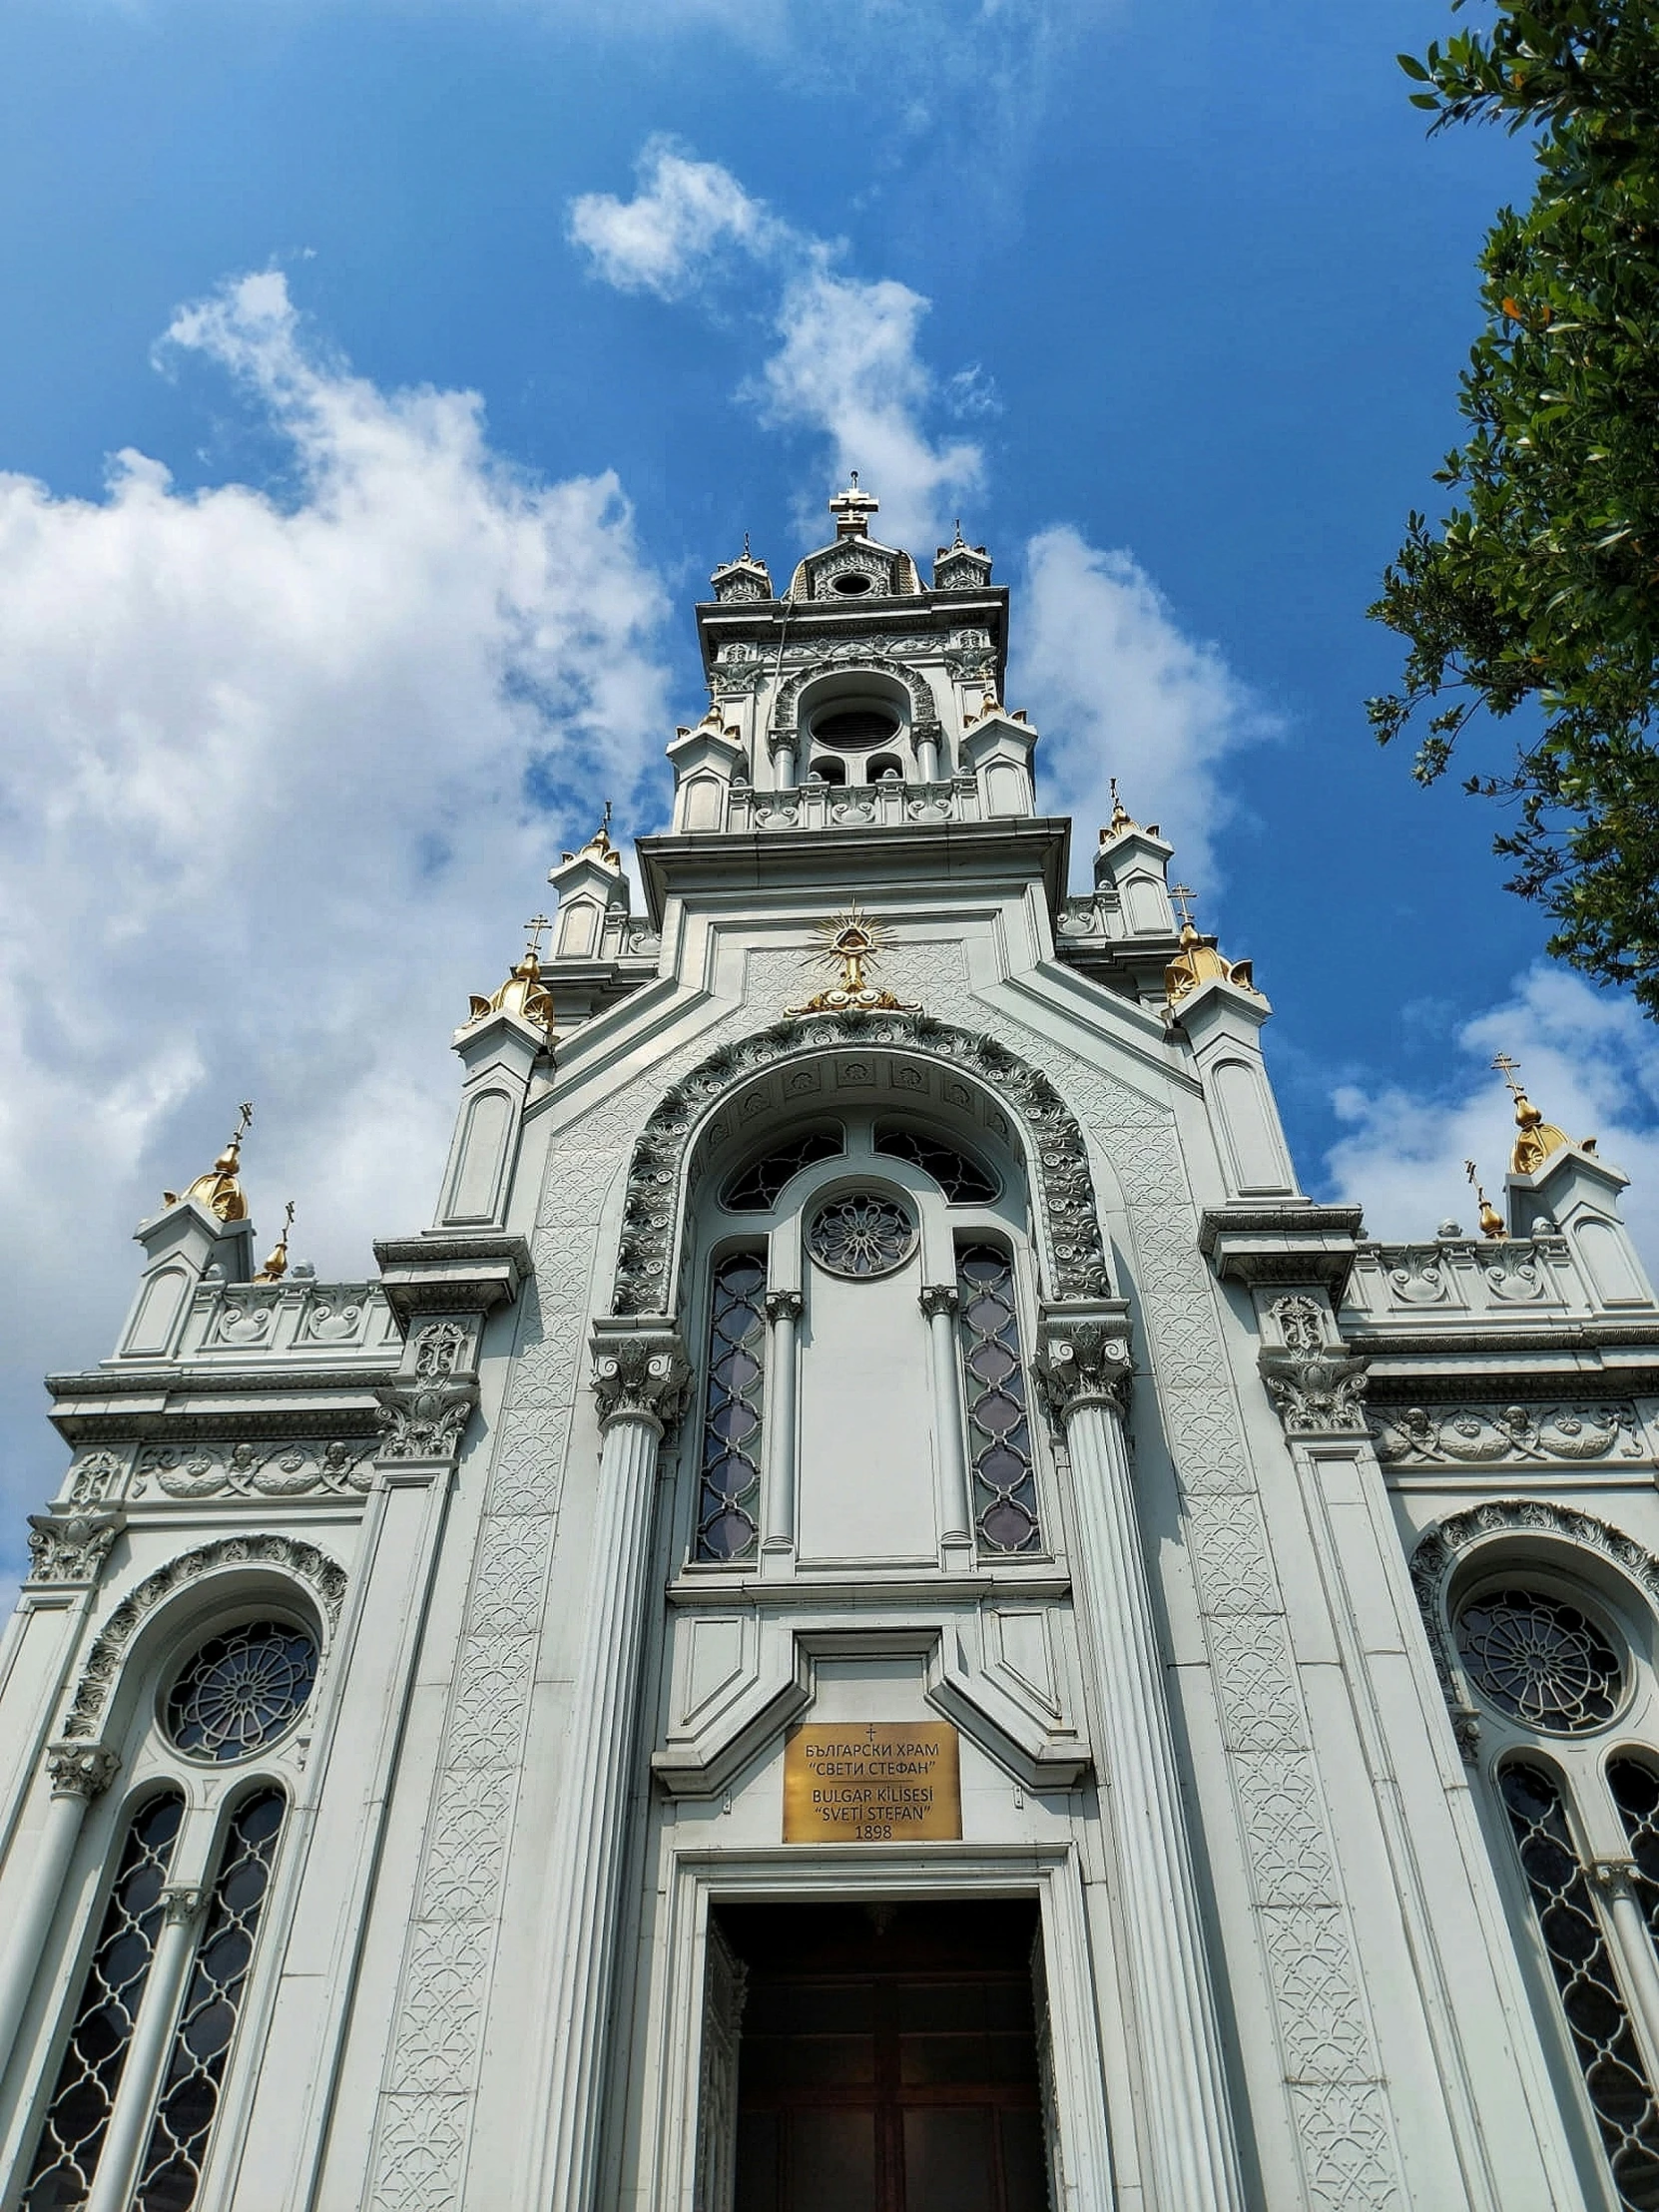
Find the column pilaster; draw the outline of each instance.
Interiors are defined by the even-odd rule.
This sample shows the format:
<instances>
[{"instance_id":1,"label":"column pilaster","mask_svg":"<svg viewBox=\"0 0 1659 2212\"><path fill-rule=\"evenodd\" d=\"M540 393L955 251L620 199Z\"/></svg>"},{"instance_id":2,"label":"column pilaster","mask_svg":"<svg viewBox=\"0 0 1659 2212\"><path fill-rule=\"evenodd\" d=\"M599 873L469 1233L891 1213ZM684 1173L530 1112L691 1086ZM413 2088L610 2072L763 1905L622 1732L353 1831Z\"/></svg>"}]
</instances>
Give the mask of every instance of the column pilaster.
<instances>
[{"instance_id":1,"label":"column pilaster","mask_svg":"<svg viewBox=\"0 0 1659 2212\"><path fill-rule=\"evenodd\" d=\"M628 1792L648 1598L646 1581L660 1445L683 1413L690 1373L677 1329L667 1320L607 1319L595 1323L592 1338L593 1379L602 1442L582 1642L567 1731L563 1784L551 1860L554 1924L561 1933L545 2011L552 2043L548 2123L541 2150L541 2172L527 2201L550 2212L593 2212L620 1887L628 1840Z\"/></svg>"},{"instance_id":2,"label":"column pilaster","mask_svg":"<svg viewBox=\"0 0 1659 2212\"><path fill-rule=\"evenodd\" d=\"M162 1890L163 1921L135 2022L132 2042L115 2097L99 2162L84 2212L127 2212L136 2180L136 2170L149 2134L158 2087L172 2040L184 1984L193 1956L197 1931L207 1894L201 1887L172 1884Z\"/></svg>"},{"instance_id":3,"label":"column pilaster","mask_svg":"<svg viewBox=\"0 0 1659 2212\"><path fill-rule=\"evenodd\" d=\"M99 1743L64 1741L50 1745L45 1756L51 1794L26 1894L12 1927L0 1964L0 2055L10 2052L39 1969L40 1959L61 1899L64 1881L91 1802L105 1791L120 1767L116 1753Z\"/></svg>"},{"instance_id":4,"label":"column pilaster","mask_svg":"<svg viewBox=\"0 0 1659 2212\"><path fill-rule=\"evenodd\" d=\"M1122 1424L1133 1373L1125 1311L1104 1306L1045 1313L1036 1371L1051 1414L1063 1430L1072 1468L1078 1562L1097 1668L1108 1809L1122 1888L1124 1927L1134 1984L1134 2025L1147 2079L1146 2140L1155 2212L1240 2212L1243 2198L1214 2001L1154 1620Z\"/></svg>"},{"instance_id":5,"label":"column pilaster","mask_svg":"<svg viewBox=\"0 0 1659 2212\"><path fill-rule=\"evenodd\" d=\"M942 1544L946 1550L971 1553L973 1545L973 1511L962 1419L961 1396L957 1366L956 1325L959 1297L954 1284L924 1285L918 1299L929 1326L935 1429L939 1452L943 1515Z\"/></svg>"},{"instance_id":6,"label":"column pilaster","mask_svg":"<svg viewBox=\"0 0 1659 2212\"><path fill-rule=\"evenodd\" d=\"M765 1310L769 1331L767 1383L768 1415L763 1516L762 1550L793 1553L795 1540L797 1468L797 1333L805 1305L800 1290L779 1289L766 1293Z\"/></svg>"}]
</instances>

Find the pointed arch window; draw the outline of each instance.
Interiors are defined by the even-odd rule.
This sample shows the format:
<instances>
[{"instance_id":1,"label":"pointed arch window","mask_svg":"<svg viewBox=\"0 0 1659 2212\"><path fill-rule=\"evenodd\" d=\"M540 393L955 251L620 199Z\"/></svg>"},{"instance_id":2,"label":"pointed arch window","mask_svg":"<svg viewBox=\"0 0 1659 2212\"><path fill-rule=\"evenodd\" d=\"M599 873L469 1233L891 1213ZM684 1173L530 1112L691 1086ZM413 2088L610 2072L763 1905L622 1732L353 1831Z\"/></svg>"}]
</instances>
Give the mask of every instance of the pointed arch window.
<instances>
[{"instance_id":1,"label":"pointed arch window","mask_svg":"<svg viewBox=\"0 0 1659 2212\"><path fill-rule=\"evenodd\" d=\"M717 1262L712 1283L695 1556L701 1561L729 1564L754 1556L759 1538L766 1335L766 1261L762 1254L741 1251Z\"/></svg>"},{"instance_id":2,"label":"pointed arch window","mask_svg":"<svg viewBox=\"0 0 1659 2212\"><path fill-rule=\"evenodd\" d=\"M1002 1554L1036 1551L1042 1543L1029 1414L1029 1395L1020 1339L1013 1264L1009 1255L990 1243L970 1243L957 1249L957 1293L976 1536L981 1549Z\"/></svg>"},{"instance_id":3,"label":"pointed arch window","mask_svg":"<svg viewBox=\"0 0 1659 2212\"><path fill-rule=\"evenodd\" d=\"M189 2212L197 2196L285 1812L285 1793L274 1787L260 1790L244 1802L230 1822L134 2197L133 2212Z\"/></svg>"},{"instance_id":4,"label":"pointed arch window","mask_svg":"<svg viewBox=\"0 0 1659 2212\"><path fill-rule=\"evenodd\" d=\"M131 2051L134 2029L164 1918L164 1895L185 1810L183 1793L173 1790L159 1794L132 1814L122 1843L116 1874L21 2202L23 2212L63 2212L86 2201L103 2147L116 2095Z\"/></svg>"}]
</instances>

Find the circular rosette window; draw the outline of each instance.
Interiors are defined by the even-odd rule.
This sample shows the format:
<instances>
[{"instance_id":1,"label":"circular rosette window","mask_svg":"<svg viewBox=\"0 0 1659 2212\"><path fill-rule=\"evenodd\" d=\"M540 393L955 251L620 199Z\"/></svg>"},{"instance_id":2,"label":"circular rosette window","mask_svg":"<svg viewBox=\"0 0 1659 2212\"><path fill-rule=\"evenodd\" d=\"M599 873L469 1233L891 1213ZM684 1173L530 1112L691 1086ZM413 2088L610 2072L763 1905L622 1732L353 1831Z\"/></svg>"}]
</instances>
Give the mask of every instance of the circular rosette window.
<instances>
[{"instance_id":1,"label":"circular rosette window","mask_svg":"<svg viewBox=\"0 0 1659 2212\"><path fill-rule=\"evenodd\" d=\"M1458 1649L1473 1686L1489 1704L1532 1730L1573 1735L1599 1728L1612 1718L1622 1697L1622 1664L1605 1634L1575 1606L1536 1590L1506 1588L1474 1598L1460 1609L1454 1626Z\"/></svg>"},{"instance_id":2,"label":"circular rosette window","mask_svg":"<svg viewBox=\"0 0 1659 2212\"><path fill-rule=\"evenodd\" d=\"M815 1260L830 1273L852 1279L868 1279L889 1273L908 1260L916 1245L916 1225L909 1211L893 1198L873 1193L854 1193L827 1203L814 1218L808 1236L808 1246Z\"/></svg>"},{"instance_id":3,"label":"circular rosette window","mask_svg":"<svg viewBox=\"0 0 1659 2212\"><path fill-rule=\"evenodd\" d=\"M215 1635L202 1644L178 1676L166 1701L165 1722L170 1739L182 1752L221 1764L246 1759L281 1738L305 1710L315 1681L318 1654L314 1641L302 1629L264 1619Z\"/></svg>"}]
</instances>

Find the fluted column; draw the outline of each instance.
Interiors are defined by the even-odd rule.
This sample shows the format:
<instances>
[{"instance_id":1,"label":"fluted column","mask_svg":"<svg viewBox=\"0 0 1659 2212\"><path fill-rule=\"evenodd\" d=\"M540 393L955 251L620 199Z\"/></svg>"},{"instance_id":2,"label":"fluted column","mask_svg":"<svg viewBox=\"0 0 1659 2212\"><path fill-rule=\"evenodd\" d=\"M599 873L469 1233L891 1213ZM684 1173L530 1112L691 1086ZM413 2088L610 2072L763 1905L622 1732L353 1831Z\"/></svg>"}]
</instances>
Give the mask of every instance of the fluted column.
<instances>
[{"instance_id":1,"label":"fluted column","mask_svg":"<svg viewBox=\"0 0 1659 2212\"><path fill-rule=\"evenodd\" d=\"M973 1514L962 1421L956 1340L956 1317L960 1300L955 1285L928 1285L921 1289L918 1299L929 1325L933 1403L940 1464L943 1516L942 1543L949 1548L972 1547Z\"/></svg>"},{"instance_id":2,"label":"fluted column","mask_svg":"<svg viewBox=\"0 0 1659 2212\"><path fill-rule=\"evenodd\" d=\"M170 1884L162 1893L164 1919L140 2002L129 2053L116 2092L103 2147L84 2212L127 2212L136 2180L136 2170L148 2139L160 2078L171 2048L184 1982L193 1959L197 1931L207 1892L199 1887Z\"/></svg>"},{"instance_id":3,"label":"fluted column","mask_svg":"<svg viewBox=\"0 0 1659 2212\"><path fill-rule=\"evenodd\" d=\"M770 1336L767 1375L768 1419L763 1512L763 1550L793 1551L796 1513L797 1332L804 1306L803 1294L797 1290L777 1290L766 1293L765 1310Z\"/></svg>"},{"instance_id":4,"label":"fluted column","mask_svg":"<svg viewBox=\"0 0 1659 2212\"><path fill-rule=\"evenodd\" d=\"M627 1815L641 1657L648 1609L647 1574L660 1443L683 1411L690 1374L678 1334L667 1321L601 1320L593 1329L593 1384L598 1402L602 1442L582 1640L566 1738L562 1789L551 1858L554 1926L561 1934L547 1996L547 2024L552 2044L549 2117L541 2154L541 2173L530 2202L551 2212L593 2212L620 1888L628 1838Z\"/></svg>"},{"instance_id":5,"label":"fluted column","mask_svg":"<svg viewBox=\"0 0 1659 2212\"><path fill-rule=\"evenodd\" d=\"M101 1744L66 1740L50 1746L45 1757L52 1790L27 1888L0 1958L0 2064L11 2050L39 1968L40 1958L61 1899L64 1881L91 1802L106 1789L119 1768L116 1754Z\"/></svg>"},{"instance_id":6,"label":"fluted column","mask_svg":"<svg viewBox=\"0 0 1659 2212\"><path fill-rule=\"evenodd\" d=\"M1149 2212L1237 2212L1243 2201L1213 1997L1150 1595L1123 1431L1132 1368L1125 1318L1096 1308L1089 1317L1047 1313L1037 1370L1050 1410L1063 1429L1072 1470L1079 1574L1097 1666L1108 1809L1122 1890L1124 1935L1133 1977L1135 2034L1149 2091L1145 2112L1150 2171Z\"/></svg>"}]
</instances>

